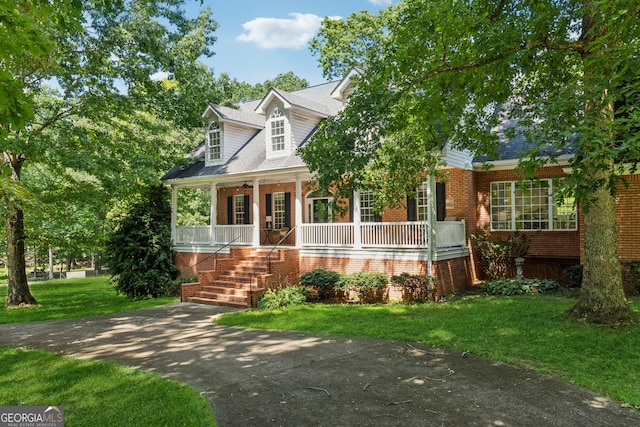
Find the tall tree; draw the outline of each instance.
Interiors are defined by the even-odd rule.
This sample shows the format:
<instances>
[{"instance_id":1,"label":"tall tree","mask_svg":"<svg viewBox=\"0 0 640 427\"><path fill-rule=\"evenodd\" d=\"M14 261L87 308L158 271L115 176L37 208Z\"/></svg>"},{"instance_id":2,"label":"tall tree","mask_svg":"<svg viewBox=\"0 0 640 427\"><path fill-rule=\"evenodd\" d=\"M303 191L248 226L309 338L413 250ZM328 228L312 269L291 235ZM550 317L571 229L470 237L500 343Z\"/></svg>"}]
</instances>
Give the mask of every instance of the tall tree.
<instances>
[{"instance_id":1,"label":"tall tree","mask_svg":"<svg viewBox=\"0 0 640 427\"><path fill-rule=\"evenodd\" d=\"M385 203L396 203L420 181L423 171L436 172L438 159L431 154L448 140L456 147L482 154L497 154L498 139L489 130L507 117L520 123L510 132L524 134L534 147L523 155L519 168L529 177L538 166L555 161L554 150L574 146L577 153L570 162L572 170L559 197L571 195L580 202L585 218L584 278L581 295L572 312L577 318L595 322L618 322L630 315L620 278L615 202L616 189L629 165L635 171L640 143L638 135L640 84L637 74L640 57L640 5L634 0L602 0L446 1L416 0L403 2L382 12L377 21L362 13L354 15L345 22L327 20L313 44L327 77L351 65L356 57L363 72L347 108L337 116L326 120L310 144L303 149L302 155L322 186L335 185L343 196L349 194L351 186L369 187L380 192ZM378 22L378 31L360 31L369 22Z\"/></svg>"},{"instance_id":2,"label":"tall tree","mask_svg":"<svg viewBox=\"0 0 640 427\"><path fill-rule=\"evenodd\" d=\"M30 162L40 162L59 170L85 171L98 180L106 191L122 186L122 176L127 176L131 186L147 177L127 173L148 164L151 159L147 154L159 150L155 144L145 145L135 136L140 129L151 130L158 124L144 114L161 116L165 113L163 92L165 87L151 77L162 71L185 88L194 86L193 76L203 71L197 60L201 55L212 56L213 32L217 25L206 8L195 19L186 19L181 0L148 1L144 0L89 1L65 0L53 2L45 0L0 1L4 21L0 27L0 43L3 47L0 57L0 97L9 100L0 107L0 139L3 161L1 189L8 209L6 225L9 290L6 305L32 304L36 301L29 292L24 265L24 210L36 197L21 180L23 167ZM186 122L185 115L176 115L176 119Z\"/></svg>"}]
</instances>

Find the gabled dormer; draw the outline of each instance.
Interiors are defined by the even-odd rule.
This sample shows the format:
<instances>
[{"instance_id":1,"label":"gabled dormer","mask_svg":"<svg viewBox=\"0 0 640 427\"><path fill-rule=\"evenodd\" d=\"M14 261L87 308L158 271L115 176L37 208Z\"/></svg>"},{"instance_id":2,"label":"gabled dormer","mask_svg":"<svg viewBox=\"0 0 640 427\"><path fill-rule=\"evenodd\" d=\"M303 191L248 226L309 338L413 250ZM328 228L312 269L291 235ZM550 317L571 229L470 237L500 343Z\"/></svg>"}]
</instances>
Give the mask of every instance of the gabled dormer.
<instances>
[{"instance_id":1,"label":"gabled dormer","mask_svg":"<svg viewBox=\"0 0 640 427\"><path fill-rule=\"evenodd\" d=\"M235 153L250 139L258 132L264 128L264 117L259 115L229 108L214 104L210 104L205 110L202 116L206 128L204 153L205 161L205 167L214 166L226 163L231 157Z\"/></svg>"},{"instance_id":2,"label":"gabled dormer","mask_svg":"<svg viewBox=\"0 0 640 427\"><path fill-rule=\"evenodd\" d=\"M330 115L328 107L311 99L287 92L275 89L271 89L256 108L255 112L265 117L265 149L267 158L285 157L294 153L296 148L300 145L320 121Z\"/></svg>"},{"instance_id":3,"label":"gabled dormer","mask_svg":"<svg viewBox=\"0 0 640 427\"><path fill-rule=\"evenodd\" d=\"M349 97L355 89L355 85L354 81L353 81L355 77L361 76L361 71L357 68L351 68L338 84L335 88L331 93L330 96L335 99L341 101L343 105L347 103Z\"/></svg>"}]
</instances>

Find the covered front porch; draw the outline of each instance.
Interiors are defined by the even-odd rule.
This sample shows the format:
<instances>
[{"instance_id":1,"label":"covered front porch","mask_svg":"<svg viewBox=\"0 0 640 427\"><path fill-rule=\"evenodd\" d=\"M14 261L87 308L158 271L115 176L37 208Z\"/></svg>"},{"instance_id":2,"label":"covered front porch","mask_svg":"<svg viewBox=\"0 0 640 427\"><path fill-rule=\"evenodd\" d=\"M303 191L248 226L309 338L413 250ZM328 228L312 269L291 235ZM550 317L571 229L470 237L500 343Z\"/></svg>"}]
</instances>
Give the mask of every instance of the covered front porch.
<instances>
[{"instance_id":1,"label":"covered front porch","mask_svg":"<svg viewBox=\"0 0 640 427\"><path fill-rule=\"evenodd\" d=\"M465 221L435 221L432 228L426 221L408 221L406 222L378 222L357 224L353 222L325 223L303 223L290 230L296 247L310 248L334 247L359 249L368 248L429 249L430 238L435 242L434 249L443 248L466 247ZM261 228L259 224L247 224L245 225L218 225L176 226L174 244L178 246L210 246L214 247L227 246L274 246L285 234L276 230Z\"/></svg>"}]
</instances>

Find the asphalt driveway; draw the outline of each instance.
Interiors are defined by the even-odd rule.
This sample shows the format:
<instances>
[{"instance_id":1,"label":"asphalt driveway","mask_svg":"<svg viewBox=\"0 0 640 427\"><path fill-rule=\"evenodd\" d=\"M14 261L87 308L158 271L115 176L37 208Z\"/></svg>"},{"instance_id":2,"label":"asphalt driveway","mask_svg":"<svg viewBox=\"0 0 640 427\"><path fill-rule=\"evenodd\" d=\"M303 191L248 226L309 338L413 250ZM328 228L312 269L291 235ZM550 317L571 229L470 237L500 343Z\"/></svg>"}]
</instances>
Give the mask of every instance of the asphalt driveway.
<instances>
[{"instance_id":1,"label":"asphalt driveway","mask_svg":"<svg viewBox=\"0 0 640 427\"><path fill-rule=\"evenodd\" d=\"M581 426L640 426L640 413L602 396L548 376L468 354L464 355L426 345L409 342L224 327L211 322L211 317L230 309L185 303L177 303L169 306L112 315L72 320L0 325L0 346L24 347L62 353L79 358L110 361L154 372L189 384L206 396L219 426Z\"/></svg>"}]
</instances>

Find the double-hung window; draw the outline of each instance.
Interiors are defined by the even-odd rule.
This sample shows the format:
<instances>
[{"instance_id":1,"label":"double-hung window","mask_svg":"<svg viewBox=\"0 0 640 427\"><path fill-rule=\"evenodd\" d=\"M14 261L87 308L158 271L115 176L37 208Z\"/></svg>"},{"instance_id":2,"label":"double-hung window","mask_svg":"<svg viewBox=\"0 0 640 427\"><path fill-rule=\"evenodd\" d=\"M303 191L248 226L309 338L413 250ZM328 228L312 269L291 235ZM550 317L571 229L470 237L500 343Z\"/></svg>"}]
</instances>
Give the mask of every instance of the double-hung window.
<instances>
[{"instance_id":1,"label":"double-hung window","mask_svg":"<svg viewBox=\"0 0 640 427\"><path fill-rule=\"evenodd\" d=\"M285 113L279 108L275 108L270 117L271 146L272 152L277 152L284 151L286 147L285 142Z\"/></svg>"},{"instance_id":2,"label":"double-hung window","mask_svg":"<svg viewBox=\"0 0 640 427\"><path fill-rule=\"evenodd\" d=\"M490 190L491 196L491 230L577 230L577 216L576 207L573 199L567 199L561 204L554 201L552 180L546 179L528 181L521 184L515 181L499 182L492 182Z\"/></svg>"},{"instance_id":3,"label":"double-hung window","mask_svg":"<svg viewBox=\"0 0 640 427\"><path fill-rule=\"evenodd\" d=\"M234 224L244 224L245 220L245 195L235 195L234 200Z\"/></svg>"},{"instance_id":4,"label":"double-hung window","mask_svg":"<svg viewBox=\"0 0 640 427\"><path fill-rule=\"evenodd\" d=\"M273 195L273 225L275 229L282 229L285 225L285 192L274 192Z\"/></svg>"},{"instance_id":5,"label":"double-hung window","mask_svg":"<svg viewBox=\"0 0 640 427\"><path fill-rule=\"evenodd\" d=\"M222 159L222 132L219 123L215 122L211 122L208 128L207 133L207 160L210 162L216 162Z\"/></svg>"},{"instance_id":6,"label":"double-hung window","mask_svg":"<svg viewBox=\"0 0 640 427\"><path fill-rule=\"evenodd\" d=\"M425 181L417 188L416 201L417 221L426 221L428 218L428 182Z\"/></svg>"},{"instance_id":7,"label":"double-hung window","mask_svg":"<svg viewBox=\"0 0 640 427\"><path fill-rule=\"evenodd\" d=\"M369 191L362 191L360 194L360 218L361 222L375 222L376 216L374 210L374 196L373 192Z\"/></svg>"}]
</instances>

